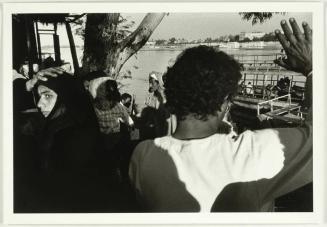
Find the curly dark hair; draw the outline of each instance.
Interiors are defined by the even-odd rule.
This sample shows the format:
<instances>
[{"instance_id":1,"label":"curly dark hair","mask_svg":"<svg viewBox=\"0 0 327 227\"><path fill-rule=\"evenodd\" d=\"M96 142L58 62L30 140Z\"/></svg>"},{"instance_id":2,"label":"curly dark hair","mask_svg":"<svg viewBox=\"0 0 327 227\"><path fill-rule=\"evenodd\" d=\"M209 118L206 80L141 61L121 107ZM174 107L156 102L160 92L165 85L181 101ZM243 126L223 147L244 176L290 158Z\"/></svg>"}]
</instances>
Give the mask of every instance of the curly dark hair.
<instances>
[{"instance_id":1,"label":"curly dark hair","mask_svg":"<svg viewBox=\"0 0 327 227\"><path fill-rule=\"evenodd\" d=\"M117 82L114 80L109 79L98 86L97 91L97 96L94 100L94 105L99 109L104 110L113 108L114 106L120 102L121 96L119 91L118 88Z\"/></svg>"},{"instance_id":2,"label":"curly dark hair","mask_svg":"<svg viewBox=\"0 0 327 227\"><path fill-rule=\"evenodd\" d=\"M179 55L174 65L168 69L165 75L165 92L167 100L167 106L171 112L176 115L179 120L183 120L186 116L191 114L198 119L202 120L206 120L209 115L214 115L216 111L220 110L226 96L231 97L236 93L241 74L240 72L241 68L240 64L230 56L221 51L217 51L211 47L201 45L199 46L187 49Z\"/></svg>"}]
</instances>

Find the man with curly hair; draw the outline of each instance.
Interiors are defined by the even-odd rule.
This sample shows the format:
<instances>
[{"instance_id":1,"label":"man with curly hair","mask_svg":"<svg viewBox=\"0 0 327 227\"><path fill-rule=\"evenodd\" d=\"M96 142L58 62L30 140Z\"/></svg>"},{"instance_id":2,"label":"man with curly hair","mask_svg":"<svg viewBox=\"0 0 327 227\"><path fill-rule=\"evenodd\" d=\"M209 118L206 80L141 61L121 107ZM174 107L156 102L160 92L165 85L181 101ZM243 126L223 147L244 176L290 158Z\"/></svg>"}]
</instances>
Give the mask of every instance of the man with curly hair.
<instances>
[{"instance_id":1,"label":"man with curly hair","mask_svg":"<svg viewBox=\"0 0 327 227\"><path fill-rule=\"evenodd\" d=\"M177 59L174 65L168 69L166 75L165 90L167 101L166 105L177 118L178 123L176 130L172 135L145 141L139 144L135 150L130 165L130 177L145 211L158 212L190 212L198 211L202 212L219 211L240 212L251 211L273 211L273 200L312 181L312 123L309 117L304 127L298 128L269 129L254 131L246 131L235 138L227 134L217 133L218 129L229 109L230 101L238 88L238 82L241 77L240 66L233 58L222 52L206 46L198 46L184 51ZM312 66L311 31L307 23L303 23L304 34L301 32L295 20L291 18L290 22L293 32L284 20L281 24L285 34L276 29L276 34L287 54L288 59L278 59L278 64L289 69L303 73L307 78L307 90L311 91ZM311 92L307 92L307 98L311 99Z\"/></svg>"}]
</instances>

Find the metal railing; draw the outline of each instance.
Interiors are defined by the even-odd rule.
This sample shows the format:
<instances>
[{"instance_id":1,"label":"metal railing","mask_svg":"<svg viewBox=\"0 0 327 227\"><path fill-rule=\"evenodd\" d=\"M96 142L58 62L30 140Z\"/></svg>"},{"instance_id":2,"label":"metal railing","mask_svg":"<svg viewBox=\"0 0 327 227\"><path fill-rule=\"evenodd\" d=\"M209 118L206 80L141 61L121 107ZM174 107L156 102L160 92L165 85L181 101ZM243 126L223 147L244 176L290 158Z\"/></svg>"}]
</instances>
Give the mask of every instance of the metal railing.
<instances>
[{"instance_id":1,"label":"metal railing","mask_svg":"<svg viewBox=\"0 0 327 227\"><path fill-rule=\"evenodd\" d=\"M264 64L278 66L273 61L285 55L281 53L277 53L275 54L255 54L257 55L251 54L240 54L232 55L235 60L242 64L247 64L255 66L258 65L262 65Z\"/></svg>"},{"instance_id":2,"label":"metal railing","mask_svg":"<svg viewBox=\"0 0 327 227\"><path fill-rule=\"evenodd\" d=\"M304 88L306 83L305 79L301 80L295 75L284 75L280 74L270 75L263 73L258 73L248 74L243 72L243 75L240 86L239 95L246 95L255 98L270 99L274 94L273 87L277 85L279 80L283 78L284 79L288 77L290 82L286 92L290 94L291 92L296 93L296 90L293 91L293 89L300 88ZM294 98L293 96L294 100L300 101L304 99L304 95L302 91L302 98ZM251 84L250 86L248 85L249 81Z\"/></svg>"},{"instance_id":3,"label":"metal railing","mask_svg":"<svg viewBox=\"0 0 327 227\"><path fill-rule=\"evenodd\" d=\"M263 106L267 106L268 103L270 111L271 112L273 112L275 110L274 107L274 101L280 100L286 98L287 98L287 101L289 105L290 108L291 106L291 95L289 94L281 96L280 96L276 98L271 99L266 101L261 102L257 104L257 115L260 115L260 110L261 108L259 107ZM282 109L277 109L280 110ZM286 108L285 109L286 111Z\"/></svg>"}]
</instances>

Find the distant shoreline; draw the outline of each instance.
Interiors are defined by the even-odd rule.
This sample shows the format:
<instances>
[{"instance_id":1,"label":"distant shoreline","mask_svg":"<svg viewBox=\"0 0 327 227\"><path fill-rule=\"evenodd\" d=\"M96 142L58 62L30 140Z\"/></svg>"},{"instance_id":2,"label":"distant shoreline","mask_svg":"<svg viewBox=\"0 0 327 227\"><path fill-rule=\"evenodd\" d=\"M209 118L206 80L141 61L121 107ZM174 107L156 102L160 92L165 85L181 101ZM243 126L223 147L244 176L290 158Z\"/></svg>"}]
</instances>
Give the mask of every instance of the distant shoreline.
<instances>
[{"instance_id":1,"label":"distant shoreline","mask_svg":"<svg viewBox=\"0 0 327 227\"><path fill-rule=\"evenodd\" d=\"M220 44L214 43L199 43L195 44L191 43L185 44L165 45L145 45L139 50L142 51L181 51L187 48L188 48L200 45L206 45L211 46L215 48L228 49L235 49L250 50L271 49L271 50L276 49L280 49L280 45L271 45L271 42L263 42L262 40L262 44L258 46L252 45L255 43L251 42L247 43L250 45L246 46L236 46L238 47L230 46L225 46L226 44L239 43L237 42L229 42ZM77 49L82 49L83 47L82 45L78 45L74 47ZM61 48L70 48L70 46L68 45L62 45ZM48 49L46 48L52 48L52 46L51 45L47 45L42 48Z\"/></svg>"}]
</instances>

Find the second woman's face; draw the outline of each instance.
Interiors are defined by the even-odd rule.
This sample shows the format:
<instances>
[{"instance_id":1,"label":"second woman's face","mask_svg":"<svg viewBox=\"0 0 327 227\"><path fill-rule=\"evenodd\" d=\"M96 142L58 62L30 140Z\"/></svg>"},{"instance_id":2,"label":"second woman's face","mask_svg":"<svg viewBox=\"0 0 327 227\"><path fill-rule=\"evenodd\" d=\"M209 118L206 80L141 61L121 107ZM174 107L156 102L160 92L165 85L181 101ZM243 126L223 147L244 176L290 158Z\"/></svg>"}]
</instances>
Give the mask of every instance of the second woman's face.
<instances>
[{"instance_id":1,"label":"second woman's face","mask_svg":"<svg viewBox=\"0 0 327 227\"><path fill-rule=\"evenodd\" d=\"M57 100L57 93L51 89L43 85L39 85L37 90L40 98L37 104L37 106L40 110L42 114L46 117L49 115L54 107Z\"/></svg>"},{"instance_id":2,"label":"second woman's face","mask_svg":"<svg viewBox=\"0 0 327 227\"><path fill-rule=\"evenodd\" d=\"M159 82L154 79L155 78L150 78L149 81L149 92L153 92L158 90L159 86Z\"/></svg>"}]
</instances>

